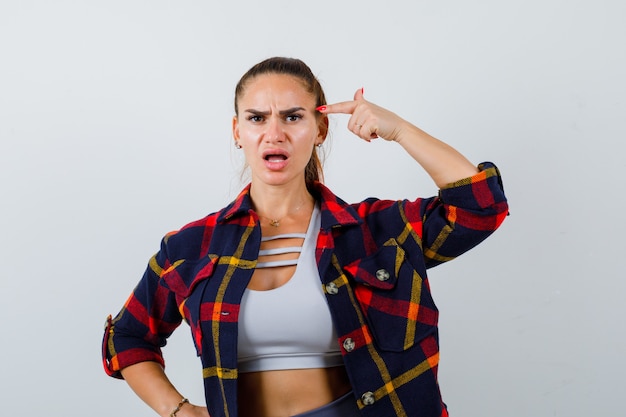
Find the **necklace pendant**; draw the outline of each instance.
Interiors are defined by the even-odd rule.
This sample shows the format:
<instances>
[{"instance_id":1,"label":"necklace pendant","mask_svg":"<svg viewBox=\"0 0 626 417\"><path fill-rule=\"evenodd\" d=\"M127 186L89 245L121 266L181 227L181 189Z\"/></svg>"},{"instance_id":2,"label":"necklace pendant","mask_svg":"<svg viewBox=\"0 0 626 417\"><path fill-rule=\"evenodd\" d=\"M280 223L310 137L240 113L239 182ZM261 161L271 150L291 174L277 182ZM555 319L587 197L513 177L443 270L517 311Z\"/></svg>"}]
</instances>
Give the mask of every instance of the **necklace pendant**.
<instances>
[{"instance_id":1,"label":"necklace pendant","mask_svg":"<svg viewBox=\"0 0 626 417\"><path fill-rule=\"evenodd\" d=\"M270 219L269 222L270 225L274 227L279 227L280 225L280 220L272 219Z\"/></svg>"}]
</instances>

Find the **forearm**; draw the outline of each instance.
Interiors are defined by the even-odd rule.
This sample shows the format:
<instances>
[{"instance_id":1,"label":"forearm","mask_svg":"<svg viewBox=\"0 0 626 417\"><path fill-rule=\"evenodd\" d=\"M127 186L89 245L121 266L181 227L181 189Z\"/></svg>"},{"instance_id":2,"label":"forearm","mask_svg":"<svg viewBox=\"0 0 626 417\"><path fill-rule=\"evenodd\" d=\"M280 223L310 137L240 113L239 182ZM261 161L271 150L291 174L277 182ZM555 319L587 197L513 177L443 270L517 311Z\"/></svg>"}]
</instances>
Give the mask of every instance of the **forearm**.
<instances>
[{"instance_id":1,"label":"forearm","mask_svg":"<svg viewBox=\"0 0 626 417\"><path fill-rule=\"evenodd\" d=\"M348 129L359 137L367 141L380 137L386 140L398 142L426 171L431 177L439 188L443 187L455 181L475 175L478 171L475 166L455 149L433 137L390 111L365 100L363 96L363 90L359 89L355 94L353 101L342 102L318 107L317 111L323 114L342 113L351 115L348 124Z\"/></svg>"},{"instance_id":2,"label":"forearm","mask_svg":"<svg viewBox=\"0 0 626 417\"><path fill-rule=\"evenodd\" d=\"M415 126L403 120L397 131L397 136L393 139L398 143L416 160L431 177L437 186L441 188L455 181L475 175L478 171L476 167L465 157L455 149L449 145L437 139Z\"/></svg>"},{"instance_id":3,"label":"forearm","mask_svg":"<svg viewBox=\"0 0 626 417\"><path fill-rule=\"evenodd\" d=\"M162 417L169 417L172 412L179 403L183 397L171 383L164 372L162 367L158 363L151 361L148 361L135 364L121 370L122 375L134 392L149 406ZM205 408L197 407L190 404L184 404L176 415L176 417L196 416L209 416Z\"/></svg>"}]
</instances>

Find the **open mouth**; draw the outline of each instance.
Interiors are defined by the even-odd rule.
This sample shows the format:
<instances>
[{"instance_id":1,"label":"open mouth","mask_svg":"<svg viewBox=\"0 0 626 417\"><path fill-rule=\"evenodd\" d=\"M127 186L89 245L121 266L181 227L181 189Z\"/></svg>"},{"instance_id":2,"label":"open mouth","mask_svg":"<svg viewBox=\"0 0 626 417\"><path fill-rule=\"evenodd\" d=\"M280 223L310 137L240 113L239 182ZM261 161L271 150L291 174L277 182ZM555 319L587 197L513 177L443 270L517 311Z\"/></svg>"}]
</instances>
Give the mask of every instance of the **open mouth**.
<instances>
[{"instance_id":1,"label":"open mouth","mask_svg":"<svg viewBox=\"0 0 626 417\"><path fill-rule=\"evenodd\" d=\"M286 155L280 154L269 154L265 156L264 159L269 162L281 162L286 160L287 159Z\"/></svg>"}]
</instances>

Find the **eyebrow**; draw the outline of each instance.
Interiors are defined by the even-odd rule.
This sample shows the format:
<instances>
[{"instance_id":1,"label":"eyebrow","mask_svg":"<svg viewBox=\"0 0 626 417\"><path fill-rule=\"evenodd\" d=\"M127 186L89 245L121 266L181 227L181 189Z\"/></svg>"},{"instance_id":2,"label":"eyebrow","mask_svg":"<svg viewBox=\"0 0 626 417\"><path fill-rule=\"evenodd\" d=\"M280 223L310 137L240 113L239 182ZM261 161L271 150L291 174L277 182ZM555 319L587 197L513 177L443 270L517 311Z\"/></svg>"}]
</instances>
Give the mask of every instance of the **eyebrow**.
<instances>
[{"instance_id":1,"label":"eyebrow","mask_svg":"<svg viewBox=\"0 0 626 417\"><path fill-rule=\"evenodd\" d=\"M293 107L291 108L279 111L280 116L281 115L286 115L294 113L300 111L305 111L306 109L302 107ZM270 115L272 113L269 111L262 111L254 109L246 109L245 112L251 113L255 115L264 116Z\"/></svg>"}]
</instances>

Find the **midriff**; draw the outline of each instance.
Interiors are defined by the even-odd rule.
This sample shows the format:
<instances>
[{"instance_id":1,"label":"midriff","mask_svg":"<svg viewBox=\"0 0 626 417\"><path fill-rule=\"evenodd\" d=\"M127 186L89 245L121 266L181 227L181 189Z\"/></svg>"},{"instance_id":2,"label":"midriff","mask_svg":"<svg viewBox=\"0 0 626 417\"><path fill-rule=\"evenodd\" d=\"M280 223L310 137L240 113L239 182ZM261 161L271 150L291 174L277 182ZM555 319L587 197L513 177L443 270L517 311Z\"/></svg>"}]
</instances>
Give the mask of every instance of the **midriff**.
<instances>
[{"instance_id":1,"label":"midriff","mask_svg":"<svg viewBox=\"0 0 626 417\"><path fill-rule=\"evenodd\" d=\"M290 417L322 406L329 403L350 391L351 387L345 368L341 367L310 369L296 369L243 373L238 375L238 408L240 417Z\"/></svg>"}]
</instances>

